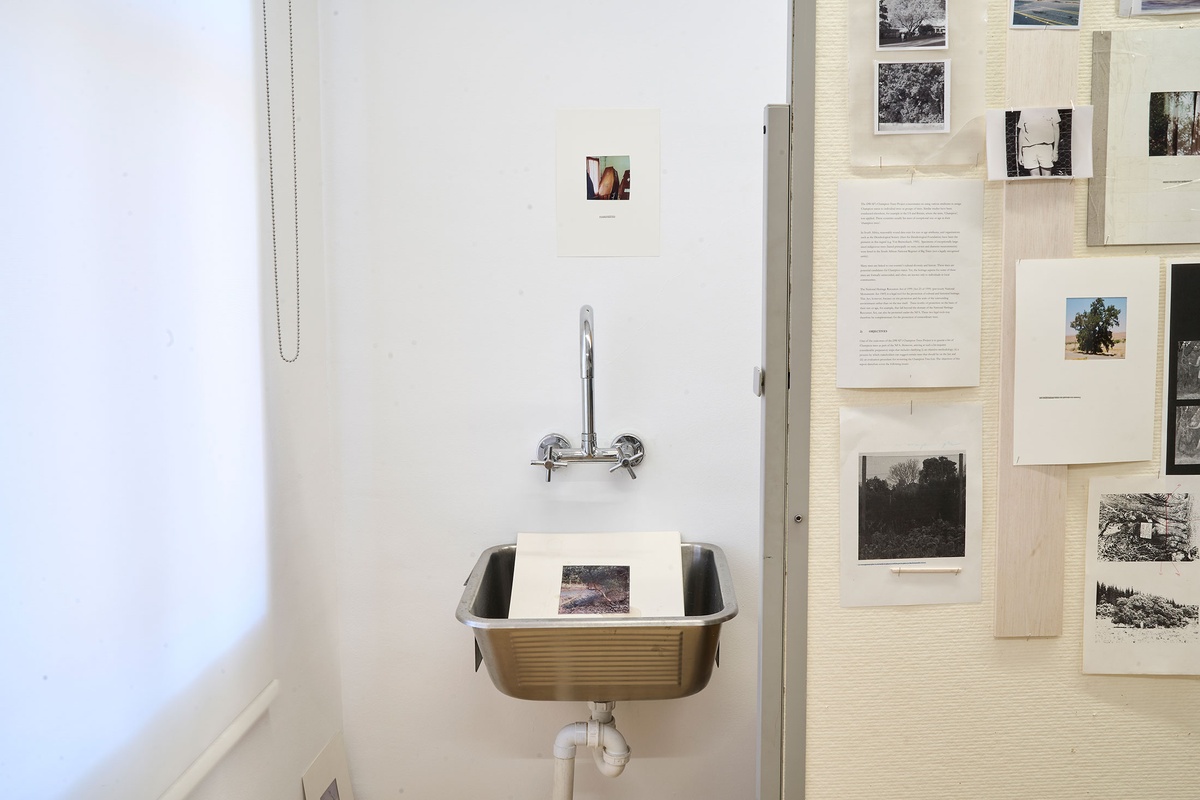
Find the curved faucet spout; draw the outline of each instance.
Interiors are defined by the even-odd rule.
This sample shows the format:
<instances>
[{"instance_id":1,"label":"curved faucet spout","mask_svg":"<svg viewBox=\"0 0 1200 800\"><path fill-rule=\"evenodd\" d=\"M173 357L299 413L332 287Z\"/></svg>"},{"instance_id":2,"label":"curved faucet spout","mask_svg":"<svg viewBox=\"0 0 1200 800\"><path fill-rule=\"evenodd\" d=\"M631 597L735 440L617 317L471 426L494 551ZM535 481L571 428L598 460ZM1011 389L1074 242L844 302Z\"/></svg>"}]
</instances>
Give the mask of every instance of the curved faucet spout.
<instances>
[{"instance_id":1,"label":"curved faucet spout","mask_svg":"<svg viewBox=\"0 0 1200 800\"><path fill-rule=\"evenodd\" d=\"M594 323L593 310L590 305L583 305L580 311L580 346L583 414L583 427L581 437L581 448L586 456L591 457L596 453L596 437L594 423L594 397L593 388L594 366Z\"/></svg>"},{"instance_id":2,"label":"curved faucet spout","mask_svg":"<svg viewBox=\"0 0 1200 800\"><path fill-rule=\"evenodd\" d=\"M592 306L584 305L580 311L580 345L581 367L581 378L590 379L594 377L594 357L593 353L594 343L594 318Z\"/></svg>"}]
</instances>

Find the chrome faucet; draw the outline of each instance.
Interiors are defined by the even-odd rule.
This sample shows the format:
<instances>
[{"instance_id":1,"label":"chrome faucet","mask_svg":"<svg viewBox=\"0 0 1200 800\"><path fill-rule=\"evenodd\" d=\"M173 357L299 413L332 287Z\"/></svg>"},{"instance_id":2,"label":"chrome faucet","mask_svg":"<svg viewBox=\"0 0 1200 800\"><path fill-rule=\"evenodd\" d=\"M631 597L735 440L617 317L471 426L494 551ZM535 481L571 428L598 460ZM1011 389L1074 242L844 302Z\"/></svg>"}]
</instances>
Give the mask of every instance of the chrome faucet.
<instances>
[{"instance_id":1,"label":"chrome faucet","mask_svg":"<svg viewBox=\"0 0 1200 800\"><path fill-rule=\"evenodd\" d=\"M609 448L598 448L594 422L594 319L592 307L585 305L580 309L580 354L583 416L580 448L572 448L568 438L554 432L542 438L538 445L535 459L531 460L531 465L545 467L547 482L551 479L554 470L575 463L612 463L611 472L624 468L634 480L637 476L633 468L644 459L644 446L639 438L631 434L622 434L616 437Z\"/></svg>"}]
</instances>

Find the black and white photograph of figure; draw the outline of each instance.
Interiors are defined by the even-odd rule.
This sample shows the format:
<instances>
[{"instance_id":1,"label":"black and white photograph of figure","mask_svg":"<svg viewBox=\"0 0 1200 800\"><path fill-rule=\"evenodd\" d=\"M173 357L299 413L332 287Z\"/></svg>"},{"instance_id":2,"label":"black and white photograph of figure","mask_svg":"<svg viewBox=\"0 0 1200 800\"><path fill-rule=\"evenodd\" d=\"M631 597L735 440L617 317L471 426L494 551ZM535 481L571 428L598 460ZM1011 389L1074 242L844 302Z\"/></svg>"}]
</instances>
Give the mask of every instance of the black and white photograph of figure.
<instances>
[{"instance_id":1,"label":"black and white photograph of figure","mask_svg":"<svg viewBox=\"0 0 1200 800\"><path fill-rule=\"evenodd\" d=\"M1072 108L1030 108L1005 111L1007 174L1009 178L1072 177Z\"/></svg>"},{"instance_id":2,"label":"black and white photograph of figure","mask_svg":"<svg viewBox=\"0 0 1200 800\"><path fill-rule=\"evenodd\" d=\"M878 0L878 28L877 49L945 49L948 45L947 0Z\"/></svg>"},{"instance_id":3,"label":"black and white photograph of figure","mask_svg":"<svg viewBox=\"0 0 1200 800\"><path fill-rule=\"evenodd\" d=\"M1078 28L1079 24L1081 0L1012 0L1012 28L1039 27Z\"/></svg>"},{"instance_id":4,"label":"black and white photograph of figure","mask_svg":"<svg viewBox=\"0 0 1200 800\"><path fill-rule=\"evenodd\" d=\"M874 560L923 559L965 556L966 528L966 493L965 456L964 452L927 453L861 454L859 458L859 516L858 557L860 561Z\"/></svg>"},{"instance_id":5,"label":"black and white photograph of figure","mask_svg":"<svg viewBox=\"0 0 1200 800\"><path fill-rule=\"evenodd\" d=\"M1194 503L1191 495L1186 490L1168 493L1101 494L1099 505L1097 558L1101 561L1120 562L1193 562L1198 556L1194 525Z\"/></svg>"},{"instance_id":6,"label":"black and white photograph of figure","mask_svg":"<svg viewBox=\"0 0 1200 800\"><path fill-rule=\"evenodd\" d=\"M614 565L564 565L562 569L562 579L559 600L559 614L630 614L630 567Z\"/></svg>"},{"instance_id":7,"label":"black and white photograph of figure","mask_svg":"<svg viewBox=\"0 0 1200 800\"><path fill-rule=\"evenodd\" d=\"M1181 465L1191 465L1200 464L1200 405L1176 406L1175 413L1174 464Z\"/></svg>"},{"instance_id":8,"label":"black and white photograph of figure","mask_svg":"<svg viewBox=\"0 0 1200 800\"><path fill-rule=\"evenodd\" d=\"M1132 580L1120 580L1111 585L1098 581L1096 585L1095 640L1102 643L1194 643L1200 634L1200 607L1184 602L1162 589L1152 591Z\"/></svg>"},{"instance_id":9,"label":"black and white photograph of figure","mask_svg":"<svg viewBox=\"0 0 1200 800\"><path fill-rule=\"evenodd\" d=\"M1191 400L1200 399L1200 341L1179 341L1176 348L1176 378L1175 399L1180 400Z\"/></svg>"},{"instance_id":10,"label":"black and white photograph of figure","mask_svg":"<svg viewBox=\"0 0 1200 800\"><path fill-rule=\"evenodd\" d=\"M1163 156L1200 156L1200 91L1177 91L1173 92L1154 92L1149 95L1148 155L1152 157Z\"/></svg>"},{"instance_id":11,"label":"black and white photograph of figure","mask_svg":"<svg viewBox=\"0 0 1200 800\"><path fill-rule=\"evenodd\" d=\"M876 62L876 134L910 134L947 132L949 128L949 95L950 61L918 62Z\"/></svg>"}]
</instances>

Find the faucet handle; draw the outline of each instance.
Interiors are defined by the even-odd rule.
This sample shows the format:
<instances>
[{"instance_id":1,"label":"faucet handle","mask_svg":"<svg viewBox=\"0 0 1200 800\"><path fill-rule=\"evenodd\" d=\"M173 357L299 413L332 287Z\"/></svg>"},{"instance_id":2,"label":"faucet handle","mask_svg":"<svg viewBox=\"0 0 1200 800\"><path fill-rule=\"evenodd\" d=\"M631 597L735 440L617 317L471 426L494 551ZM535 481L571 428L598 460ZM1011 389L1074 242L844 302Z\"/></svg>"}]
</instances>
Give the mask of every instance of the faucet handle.
<instances>
[{"instance_id":1,"label":"faucet handle","mask_svg":"<svg viewBox=\"0 0 1200 800\"><path fill-rule=\"evenodd\" d=\"M613 473L622 468L627 469L632 480L637 478L632 466L632 458L625 456L621 456L615 465L609 469L609 473Z\"/></svg>"},{"instance_id":2,"label":"faucet handle","mask_svg":"<svg viewBox=\"0 0 1200 800\"><path fill-rule=\"evenodd\" d=\"M621 434L613 440L612 447L617 453L616 464L608 471L611 473L623 468L627 470L632 480L637 478L633 468L641 463L646 453L641 439L631 434Z\"/></svg>"},{"instance_id":3,"label":"faucet handle","mask_svg":"<svg viewBox=\"0 0 1200 800\"><path fill-rule=\"evenodd\" d=\"M570 443L565 437L559 434L548 434L539 442L536 453L536 457L529 463L534 466L543 466L546 470L546 478L548 483L551 479L553 470L567 466L566 462L558 460L556 456L557 451L569 449Z\"/></svg>"}]
</instances>

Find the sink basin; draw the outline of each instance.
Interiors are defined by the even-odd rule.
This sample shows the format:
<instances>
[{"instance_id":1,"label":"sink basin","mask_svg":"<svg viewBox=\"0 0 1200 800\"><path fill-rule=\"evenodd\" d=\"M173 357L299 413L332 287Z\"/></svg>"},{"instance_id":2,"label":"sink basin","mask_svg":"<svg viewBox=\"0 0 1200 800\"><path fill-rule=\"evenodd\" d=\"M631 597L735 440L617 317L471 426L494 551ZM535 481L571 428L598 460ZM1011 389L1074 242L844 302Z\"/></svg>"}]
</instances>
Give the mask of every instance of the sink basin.
<instances>
[{"instance_id":1,"label":"sink basin","mask_svg":"<svg viewBox=\"0 0 1200 800\"><path fill-rule=\"evenodd\" d=\"M563 617L543 619L507 619L517 545L498 545L483 552L468 579L456 613L458 620L474 629L477 651L499 691L522 700L605 701L668 699L692 695L707 686L717 655L721 625L738 614L728 564L719 546L701 543L686 543L681 546L684 610L683 617Z\"/></svg>"}]
</instances>

